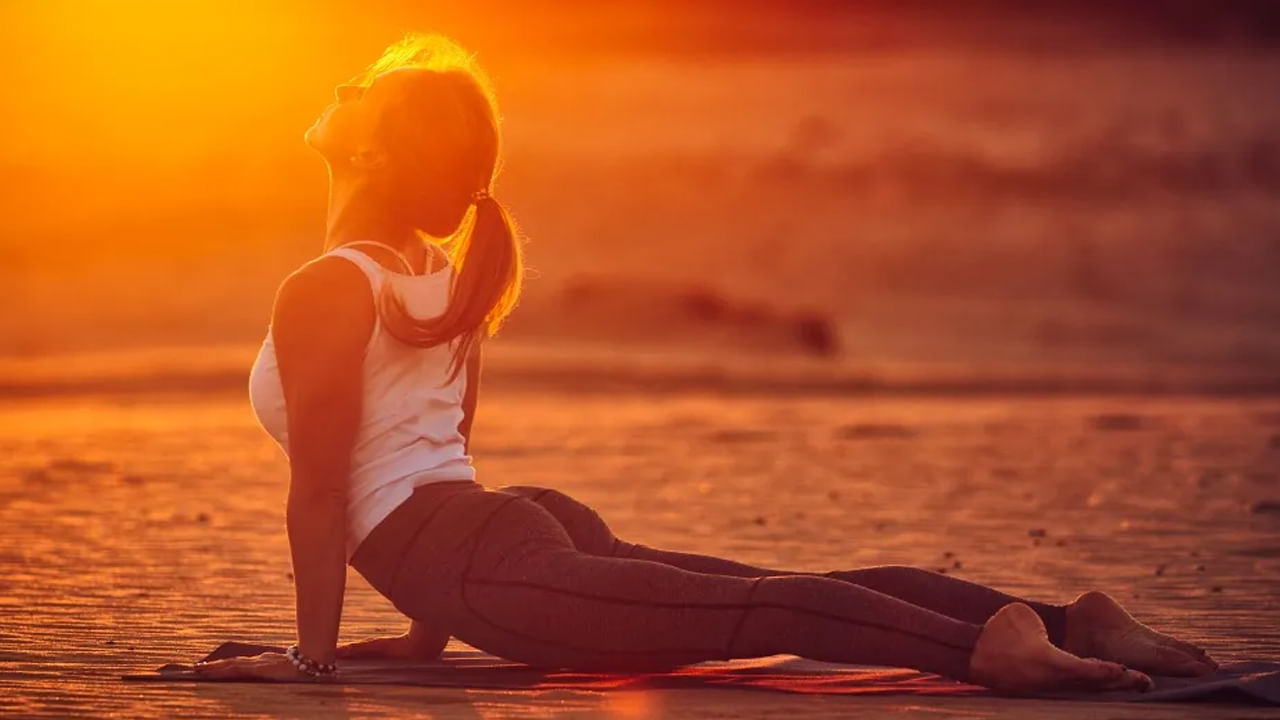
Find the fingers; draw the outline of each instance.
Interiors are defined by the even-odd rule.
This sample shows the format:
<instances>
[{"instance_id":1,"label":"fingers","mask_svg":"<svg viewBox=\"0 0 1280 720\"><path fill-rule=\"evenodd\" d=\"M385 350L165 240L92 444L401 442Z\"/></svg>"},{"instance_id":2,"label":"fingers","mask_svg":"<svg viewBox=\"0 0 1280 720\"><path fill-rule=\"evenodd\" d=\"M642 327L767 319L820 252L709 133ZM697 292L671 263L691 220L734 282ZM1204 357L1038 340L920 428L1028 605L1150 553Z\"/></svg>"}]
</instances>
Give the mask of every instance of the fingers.
<instances>
[{"instance_id":1,"label":"fingers","mask_svg":"<svg viewBox=\"0 0 1280 720\"><path fill-rule=\"evenodd\" d=\"M348 643L338 647L336 657L342 659L381 658L394 656L397 647L396 638L370 638L364 640Z\"/></svg>"},{"instance_id":2,"label":"fingers","mask_svg":"<svg viewBox=\"0 0 1280 720\"><path fill-rule=\"evenodd\" d=\"M241 663L242 658L230 658L208 662L197 662L192 667L193 671L198 675L209 678L222 679L233 677L244 672Z\"/></svg>"},{"instance_id":3,"label":"fingers","mask_svg":"<svg viewBox=\"0 0 1280 720\"><path fill-rule=\"evenodd\" d=\"M191 667L195 674L205 679L259 681L263 680L278 681L304 681L313 679L299 671L284 655L277 653L265 653L259 656L230 658L209 662L198 662Z\"/></svg>"},{"instance_id":4,"label":"fingers","mask_svg":"<svg viewBox=\"0 0 1280 720\"><path fill-rule=\"evenodd\" d=\"M370 654L370 641L364 640L341 645L336 648L335 657L339 659L352 659L366 657Z\"/></svg>"}]
</instances>

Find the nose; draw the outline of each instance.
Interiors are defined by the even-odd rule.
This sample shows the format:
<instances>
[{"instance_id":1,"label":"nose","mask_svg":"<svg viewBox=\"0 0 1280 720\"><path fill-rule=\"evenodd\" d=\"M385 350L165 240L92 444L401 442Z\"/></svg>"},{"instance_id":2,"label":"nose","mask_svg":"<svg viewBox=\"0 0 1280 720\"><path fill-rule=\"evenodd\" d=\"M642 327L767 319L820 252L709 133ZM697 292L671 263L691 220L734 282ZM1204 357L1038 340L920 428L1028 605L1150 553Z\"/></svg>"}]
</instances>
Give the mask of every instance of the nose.
<instances>
[{"instance_id":1,"label":"nose","mask_svg":"<svg viewBox=\"0 0 1280 720\"><path fill-rule=\"evenodd\" d=\"M335 92L338 103L346 102L355 99L357 99L363 95L365 89L363 85L347 84L337 85Z\"/></svg>"}]
</instances>

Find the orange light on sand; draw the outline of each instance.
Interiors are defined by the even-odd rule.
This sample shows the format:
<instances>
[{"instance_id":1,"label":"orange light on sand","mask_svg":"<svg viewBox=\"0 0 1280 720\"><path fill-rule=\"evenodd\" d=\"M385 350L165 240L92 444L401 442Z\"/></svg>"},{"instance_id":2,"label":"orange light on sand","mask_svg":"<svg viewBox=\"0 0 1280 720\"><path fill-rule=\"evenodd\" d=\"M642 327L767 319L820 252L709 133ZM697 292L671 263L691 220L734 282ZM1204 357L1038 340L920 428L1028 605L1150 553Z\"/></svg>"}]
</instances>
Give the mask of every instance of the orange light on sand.
<instances>
[{"instance_id":1,"label":"orange light on sand","mask_svg":"<svg viewBox=\"0 0 1280 720\"><path fill-rule=\"evenodd\" d=\"M662 708L662 699L657 693L642 691L621 691L606 693L606 704L605 713L608 717L623 720L658 717Z\"/></svg>"}]
</instances>

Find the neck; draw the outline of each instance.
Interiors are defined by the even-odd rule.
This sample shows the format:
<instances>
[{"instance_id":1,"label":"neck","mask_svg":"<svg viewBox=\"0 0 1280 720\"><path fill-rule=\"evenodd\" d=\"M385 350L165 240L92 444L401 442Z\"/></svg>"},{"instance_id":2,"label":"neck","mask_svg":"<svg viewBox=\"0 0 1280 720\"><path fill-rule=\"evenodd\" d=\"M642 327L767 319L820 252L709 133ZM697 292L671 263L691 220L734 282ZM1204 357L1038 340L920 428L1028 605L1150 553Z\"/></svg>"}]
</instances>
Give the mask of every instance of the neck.
<instances>
[{"instance_id":1,"label":"neck","mask_svg":"<svg viewBox=\"0 0 1280 720\"><path fill-rule=\"evenodd\" d=\"M383 242L404 252L411 261L416 261L424 251L420 240L412 228L393 220L387 212L379 209L376 203L370 202L372 196L367 183L331 169L324 249L326 252L338 246L358 240Z\"/></svg>"}]
</instances>

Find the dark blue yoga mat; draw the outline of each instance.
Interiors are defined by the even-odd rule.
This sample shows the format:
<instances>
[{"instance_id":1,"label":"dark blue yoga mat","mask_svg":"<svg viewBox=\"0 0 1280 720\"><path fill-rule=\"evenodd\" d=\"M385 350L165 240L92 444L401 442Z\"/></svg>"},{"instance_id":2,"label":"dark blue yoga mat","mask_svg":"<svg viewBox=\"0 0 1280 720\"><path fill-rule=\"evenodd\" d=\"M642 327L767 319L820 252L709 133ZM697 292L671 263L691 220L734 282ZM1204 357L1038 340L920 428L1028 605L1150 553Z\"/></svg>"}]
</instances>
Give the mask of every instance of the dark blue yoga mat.
<instances>
[{"instance_id":1,"label":"dark blue yoga mat","mask_svg":"<svg viewBox=\"0 0 1280 720\"><path fill-rule=\"evenodd\" d=\"M602 691L668 688L731 688L814 694L859 695L903 694L944 697L994 696L990 690L911 670L863 667L820 662L787 655L702 663L659 673L585 673L535 669L472 649L453 649L451 645L437 661L421 663L351 660L341 663L341 684L384 684L519 690L573 689ZM1214 675L1194 678L1154 677L1156 688L1150 692L1059 693L1037 696L1045 698L1098 701L1236 703L1280 706L1280 662L1238 662L1224 664ZM124 675L124 679L139 681L227 681L198 676L188 665L170 664L148 673ZM227 641L201 660L253 655L266 651L282 652L283 648Z\"/></svg>"}]
</instances>

